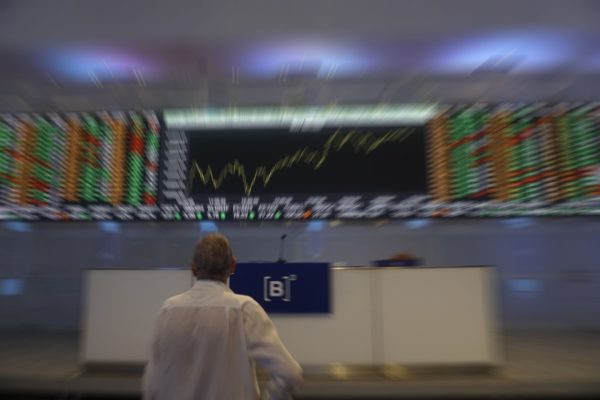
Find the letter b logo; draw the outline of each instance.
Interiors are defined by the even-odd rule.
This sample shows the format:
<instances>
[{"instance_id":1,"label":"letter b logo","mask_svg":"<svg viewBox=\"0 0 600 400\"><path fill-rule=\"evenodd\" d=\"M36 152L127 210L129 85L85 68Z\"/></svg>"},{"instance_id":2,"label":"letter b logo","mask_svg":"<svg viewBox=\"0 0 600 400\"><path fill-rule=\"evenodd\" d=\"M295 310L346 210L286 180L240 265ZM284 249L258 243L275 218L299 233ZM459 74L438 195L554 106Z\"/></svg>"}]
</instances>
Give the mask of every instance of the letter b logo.
<instances>
[{"instance_id":1,"label":"letter b logo","mask_svg":"<svg viewBox=\"0 0 600 400\"><path fill-rule=\"evenodd\" d=\"M264 278L263 293L264 301L270 302L272 298L280 298L282 301L289 302L291 301L291 283L297 279L296 274L282 276L282 280L273 280L271 276L265 276Z\"/></svg>"},{"instance_id":2,"label":"letter b logo","mask_svg":"<svg viewBox=\"0 0 600 400\"><path fill-rule=\"evenodd\" d=\"M284 295L284 285L282 281L278 281L272 280L273 281L269 281L269 297L283 297Z\"/></svg>"}]
</instances>

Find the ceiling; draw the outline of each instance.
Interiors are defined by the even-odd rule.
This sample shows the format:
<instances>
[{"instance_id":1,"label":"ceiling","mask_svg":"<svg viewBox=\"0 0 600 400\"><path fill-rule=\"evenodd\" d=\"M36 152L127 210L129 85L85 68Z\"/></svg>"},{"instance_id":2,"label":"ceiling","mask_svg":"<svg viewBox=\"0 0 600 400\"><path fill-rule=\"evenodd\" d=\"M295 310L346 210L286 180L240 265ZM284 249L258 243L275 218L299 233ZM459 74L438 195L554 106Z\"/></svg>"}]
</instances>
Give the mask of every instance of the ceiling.
<instances>
[{"instance_id":1,"label":"ceiling","mask_svg":"<svg viewBox=\"0 0 600 400\"><path fill-rule=\"evenodd\" d=\"M502 0L368 0L287 1L283 0L211 1L154 0L52 1L7 0L0 2L0 112L31 111L203 107L266 105L367 104L413 102L594 101L600 98L600 2L592 0Z\"/></svg>"}]
</instances>

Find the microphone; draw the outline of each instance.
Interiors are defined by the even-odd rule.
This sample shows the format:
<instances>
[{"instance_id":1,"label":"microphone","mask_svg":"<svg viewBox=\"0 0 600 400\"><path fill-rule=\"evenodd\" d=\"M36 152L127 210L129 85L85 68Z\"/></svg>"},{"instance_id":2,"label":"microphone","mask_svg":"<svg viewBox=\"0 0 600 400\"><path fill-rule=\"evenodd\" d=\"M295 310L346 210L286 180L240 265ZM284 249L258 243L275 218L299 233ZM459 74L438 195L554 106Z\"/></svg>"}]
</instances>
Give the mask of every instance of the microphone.
<instances>
[{"instance_id":1,"label":"microphone","mask_svg":"<svg viewBox=\"0 0 600 400\"><path fill-rule=\"evenodd\" d=\"M279 252L279 259L276 261L279 263L284 263L287 261L283 258L284 248L284 242L287 237L287 234L285 233L280 237Z\"/></svg>"}]
</instances>

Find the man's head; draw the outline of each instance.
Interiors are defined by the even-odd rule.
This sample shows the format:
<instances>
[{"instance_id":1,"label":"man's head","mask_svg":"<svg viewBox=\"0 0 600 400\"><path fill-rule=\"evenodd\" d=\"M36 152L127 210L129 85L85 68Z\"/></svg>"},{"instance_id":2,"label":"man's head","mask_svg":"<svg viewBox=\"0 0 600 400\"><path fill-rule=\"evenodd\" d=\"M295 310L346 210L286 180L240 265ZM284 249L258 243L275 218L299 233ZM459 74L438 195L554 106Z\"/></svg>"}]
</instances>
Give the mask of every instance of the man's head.
<instances>
[{"instance_id":1,"label":"man's head","mask_svg":"<svg viewBox=\"0 0 600 400\"><path fill-rule=\"evenodd\" d=\"M207 234L200 240L196 246L192 262L192 270L197 279L208 279L226 282L229 277L235 270L236 261L234 257L229 243L226 237L220 234Z\"/></svg>"}]
</instances>

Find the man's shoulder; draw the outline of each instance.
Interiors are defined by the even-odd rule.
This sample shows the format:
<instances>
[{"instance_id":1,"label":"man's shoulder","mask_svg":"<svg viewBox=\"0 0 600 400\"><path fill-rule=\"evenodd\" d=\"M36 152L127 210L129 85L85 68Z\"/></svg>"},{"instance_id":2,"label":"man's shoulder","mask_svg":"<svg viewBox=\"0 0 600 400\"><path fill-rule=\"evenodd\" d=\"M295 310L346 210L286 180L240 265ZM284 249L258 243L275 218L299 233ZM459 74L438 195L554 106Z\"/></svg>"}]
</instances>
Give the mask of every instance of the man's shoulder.
<instances>
[{"instance_id":1,"label":"man's shoulder","mask_svg":"<svg viewBox=\"0 0 600 400\"><path fill-rule=\"evenodd\" d=\"M249 296L235 293L233 291L226 293L237 306L245 315L254 315L258 313L264 312L262 306L253 298Z\"/></svg>"},{"instance_id":2,"label":"man's shoulder","mask_svg":"<svg viewBox=\"0 0 600 400\"><path fill-rule=\"evenodd\" d=\"M262 307L255 299L251 297L246 295L234 294L238 300L240 305L241 310L246 314L265 313Z\"/></svg>"},{"instance_id":3,"label":"man's shoulder","mask_svg":"<svg viewBox=\"0 0 600 400\"><path fill-rule=\"evenodd\" d=\"M241 307L245 307L247 305L253 306L258 303L251 297L246 295L238 294L232 291L227 294L227 295L241 306Z\"/></svg>"},{"instance_id":4,"label":"man's shoulder","mask_svg":"<svg viewBox=\"0 0 600 400\"><path fill-rule=\"evenodd\" d=\"M171 297L170 297L163 302L163 308L167 308L179 305L180 304L185 303L186 301L189 297L189 291L190 293L189 289L188 291L181 293L178 294Z\"/></svg>"}]
</instances>

